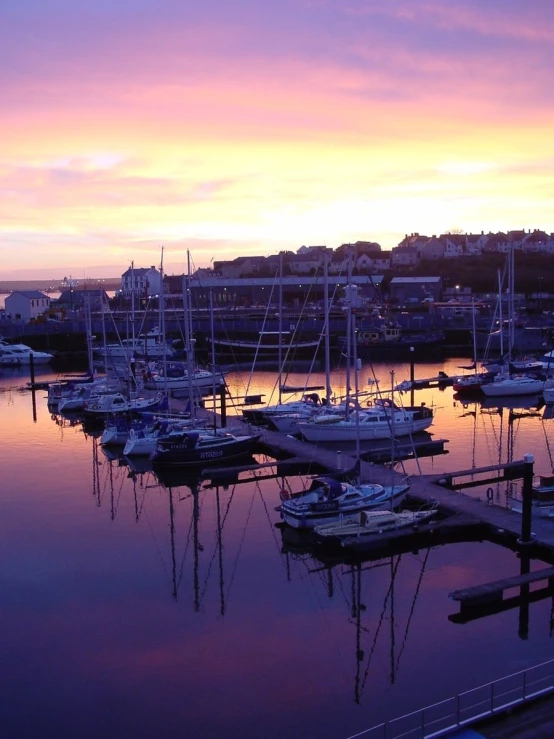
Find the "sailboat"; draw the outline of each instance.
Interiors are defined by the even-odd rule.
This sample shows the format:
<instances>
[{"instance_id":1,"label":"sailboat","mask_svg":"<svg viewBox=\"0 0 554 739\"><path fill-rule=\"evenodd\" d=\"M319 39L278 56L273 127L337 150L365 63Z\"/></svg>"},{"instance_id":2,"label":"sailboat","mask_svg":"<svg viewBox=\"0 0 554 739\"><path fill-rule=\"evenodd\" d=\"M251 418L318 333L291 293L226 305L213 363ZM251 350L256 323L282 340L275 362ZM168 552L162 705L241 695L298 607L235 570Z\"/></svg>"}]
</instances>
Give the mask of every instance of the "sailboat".
<instances>
[{"instance_id":1,"label":"sailboat","mask_svg":"<svg viewBox=\"0 0 554 739\"><path fill-rule=\"evenodd\" d=\"M411 527L416 529L423 523L436 516L439 509L435 506L419 510L406 510L396 512L392 510L364 510L353 520L314 527L314 543L327 546L337 544L344 547L354 544L360 544L365 541L374 540L380 535Z\"/></svg>"},{"instance_id":2,"label":"sailboat","mask_svg":"<svg viewBox=\"0 0 554 739\"><path fill-rule=\"evenodd\" d=\"M486 397L519 396L540 394L545 387L545 380L525 374L512 374L508 371L497 374L492 382L482 385L482 390ZM510 368L512 358L514 322L514 250L512 246L508 259L508 324L509 328L508 347L508 368ZM499 296L501 297L501 284L499 284ZM554 385L554 381L548 381L549 385Z\"/></svg>"},{"instance_id":3,"label":"sailboat","mask_svg":"<svg viewBox=\"0 0 554 739\"><path fill-rule=\"evenodd\" d=\"M245 408L242 412L245 419L250 423L258 425L268 425L271 429L290 434L296 433L299 422L304 421L323 411L330 413L335 406L331 406L332 392L330 378L330 342L329 327L330 309L328 272L329 268L329 254L325 252L323 261L324 283L324 300L325 308L324 325L322 334L316 342L312 352L312 367L323 337L325 353L325 387L316 386L310 387L307 380L303 388L296 387L291 389L294 393L303 392L301 399L284 401L282 395L287 388L282 381L283 368L288 360L291 347L281 341L278 348L278 371L277 380L278 402L260 409L254 408ZM279 279L279 334L282 335L282 280ZM314 391L325 389L325 396L321 397ZM282 278L282 257L281 253L279 274Z\"/></svg>"},{"instance_id":4,"label":"sailboat","mask_svg":"<svg viewBox=\"0 0 554 739\"><path fill-rule=\"evenodd\" d=\"M389 487L374 482L353 484L328 477L318 477L313 480L309 489L299 494L283 495L284 499L278 509L284 522L293 528L312 529L319 525L342 522L352 520L362 511L388 509L401 503L410 487L405 483Z\"/></svg>"},{"instance_id":5,"label":"sailboat","mask_svg":"<svg viewBox=\"0 0 554 739\"><path fill-rule=\"evenodd\" d=\"M473 370L472 374L467 374L454 378L453 385L453 391L461 396L467 396L477 392L481 395L482 386L491 382L494 378L494 373L486 369L481 371L477 370L477 351L475 314L476 314L475 304L472 300L472 325L473 347L473 361L472 365L465 367L461 367L461 369L469 370Z\"/></svg>"},{"instance_id":6,"label":"sailboat","mask_svg":"<svg viewBox=\"0 0 554 739\"><path fill-rule=\"evenodd\" d=\"M192 425L177 429L158 438L156 448L151 457L155 468L174 467L184 467L201 468L251 455L261 437L260 434L233 433L229 428L215 428L215 415L213 428L205 428L205 422L196 423L196 399L192 380L194 360L191 317L190 301L190 291L188 287L188 275L190 275L190 254L188 254L189 263L184 287L185 305L185 337L187 362L189 401ZM212 388L215 410L216 384L215 367L212 367ZM212 303L213 297L210 292L210 300ZM214 356L212 349L212 361Z\"/></svg>"}]
</instances>

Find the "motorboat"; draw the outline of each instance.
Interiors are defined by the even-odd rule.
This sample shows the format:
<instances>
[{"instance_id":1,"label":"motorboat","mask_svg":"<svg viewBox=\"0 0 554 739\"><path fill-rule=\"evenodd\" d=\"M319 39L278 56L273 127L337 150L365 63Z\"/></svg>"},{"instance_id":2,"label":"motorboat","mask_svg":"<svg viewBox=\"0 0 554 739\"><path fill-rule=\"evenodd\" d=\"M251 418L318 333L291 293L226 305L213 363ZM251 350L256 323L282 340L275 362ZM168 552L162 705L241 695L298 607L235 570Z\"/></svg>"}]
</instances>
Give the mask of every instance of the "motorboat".
<instances>
[{"instance_id":1,"label":"motorboat","mask_svg":"<svg viewBox=\"0 0 554 739\"><path fill-rule=\"evenodd\" d=\"M346 547L353 542L357 543L375 539L382 534L396 531L408 527L415 528L437 515L438 507L433 507L416 511L406 510L396 512L392 510L363 511L353 520L321 525L314 528L314 543L324 545L338 545Z\"/></svg>"},{"instance_id":2,"label":"motorboat","mask_svg":"<svg viewBox=\"0 0 554 739\"><path fill-rule=\"evenodd\" d=\"M368 510L391 509L400 505L409 489L409 481L390 486L370 482L355 484L341 481L328 477L318 477L313 480L309 489L298 494L292 494L282 491L281 496L282 502L278 509L284 522L295 528L312 529L316 526L354 519L361 511Z\"/></svg>"},{"instance_id":3,"label":"motorboat","mask_svg":"<svg viewBox=\"0 0 554 739\"><path fill-rule=\"evenodd\" d=\"M53 354L47 352L37 351L26 345L21 343L11 344L1 339L0 344L0 366L5 367L17 367L29 365L32 360L34 365L43 365L47 364L54 358Z\"/></svg>"}]
</instances>

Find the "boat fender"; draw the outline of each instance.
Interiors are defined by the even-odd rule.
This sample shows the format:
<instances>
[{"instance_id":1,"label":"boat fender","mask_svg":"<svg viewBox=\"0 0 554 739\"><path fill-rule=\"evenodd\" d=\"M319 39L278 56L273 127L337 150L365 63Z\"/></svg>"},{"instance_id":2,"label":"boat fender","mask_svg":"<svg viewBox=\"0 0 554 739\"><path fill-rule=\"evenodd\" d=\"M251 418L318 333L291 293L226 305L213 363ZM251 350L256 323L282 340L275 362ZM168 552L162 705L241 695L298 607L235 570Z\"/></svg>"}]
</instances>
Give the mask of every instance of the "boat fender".
<instances>
[{"instance_id":1,"label":"boat fender","mask_svg":"<svg viewBox=\"0 0 554 739\"><path fill-rule=\"evenodd\" d=\"M288 490L284 488L283 487L280 491L280 499L283 501L289 500L290 498L290 494Z\"/></svg>"},{"instance_id":2,"label":"boat fender","mask_svg":"<svg viewBox=\"0 0 554 739\"><path fill-rule=\"evenodd\" d=\"M494 492L492 487L489 487L486 492L487 500L490 504L491 503L493 502Z\"/></svg>"}]
</instances>

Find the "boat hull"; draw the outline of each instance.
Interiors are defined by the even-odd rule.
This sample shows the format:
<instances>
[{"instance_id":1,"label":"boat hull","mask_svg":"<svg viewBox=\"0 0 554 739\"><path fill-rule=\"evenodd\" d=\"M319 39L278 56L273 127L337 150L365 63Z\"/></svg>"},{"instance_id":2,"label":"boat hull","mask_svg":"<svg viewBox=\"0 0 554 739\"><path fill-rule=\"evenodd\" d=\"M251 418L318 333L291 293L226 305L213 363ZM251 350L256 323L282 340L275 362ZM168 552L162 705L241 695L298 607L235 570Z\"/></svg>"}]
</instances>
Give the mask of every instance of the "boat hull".
<instances>
[{"instance_id":1,"label":"boat hull","mask_svg":"<svg viewBox=\"0 0 554 739\"><path fill-rule=\"evenodd\" d=\"M338 442L369 441L393 437L398 437L417 433L431 427L433 420L431 416L394 424L394 433L392 434L392 426L387 423L360 424L350 421L337 421L326 424L309 422L297 424L297 428L303 438L311 443L328 442Z\"/></svg>"},{"instance_id":2,"label":"boat hull","mask_svg":"<svg viewBox=\"0 0 554 739\"><path fill-rule=\"evenodd\" d=\"M384 510L400 506L409 489L408 483L391 487L385 487L383 494L373 501L360 499L351 505L345 505L337 501L319 501L312 504L308 510L300 506L296 506L294 501L284 502L281 506L281 515L284 522L293 528L304 529L313 529L314 527L353 520L363 511Z\"/></svg>"},{"instance_id":3,"label":"boat hull","mask_svg":"<svg viewBox=\"0 0 554 739\"><path fill-rule=\"evenodd\" d=\"M218 444L216 440L211 444L204 447L190 448L186 439L176 440L166 444L163 440L152 455L153 468L169 466L200 468L235 460L241 457L250 455L255 447L260 437L256 436L235 437L233 440Z\"/></svg>"}]
</instances>

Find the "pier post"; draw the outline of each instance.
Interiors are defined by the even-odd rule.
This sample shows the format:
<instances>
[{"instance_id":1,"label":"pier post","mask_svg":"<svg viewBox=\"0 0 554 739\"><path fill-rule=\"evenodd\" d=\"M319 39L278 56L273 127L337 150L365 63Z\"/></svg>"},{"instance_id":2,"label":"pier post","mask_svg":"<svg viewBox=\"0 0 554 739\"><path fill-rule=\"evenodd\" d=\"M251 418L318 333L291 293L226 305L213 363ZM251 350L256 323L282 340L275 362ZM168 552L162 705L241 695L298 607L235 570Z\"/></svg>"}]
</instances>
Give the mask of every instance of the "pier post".
<instances>
[{"instance_id":1,"label":"pier post","mask_svg":"<svg viewBox=\"0 0 554 739\"><path fill-rule=\"evenodd\" d=\"M410 354L410 377L411 399L411 405L414 406L414 393L415 371L415 361L414 363L415 347L411 345L409 350Z\"/></svg>"},{"instance_id":2,"label":"pier post","mask_svg":"<svg viewBox=\"0 0 554 739\"><path fill-rule=\"evenodd\" d=\"M339 451L337 451L337 468L338 470L342 470L342 453L339 449Z\"/></svg>"},{"instance_id":3,"label":"pier post","mask_svg":"<svg viewBox=\"0 0 554 739\"><path fill-rule=\"evenodd\" d=\"M527 640L529 635L529 605L530 583L525 583L520 586L520 601L519 610L518 633L519 638L523 640ZM530 570L530 558L527 551L521 552L520 574L523 575L529 574Z\"/></svg>"},{"instance_id":4,"label":"pier post","mask_svg":"<svg viewBox=\"0 0 554 739\"><path fill-rule=\"evenodd\" d=\"M30 383L32 398L32 408L33 422L37 422L36 396L35 379L34 362L34 358L31 352L29 356L30 379Z\"/></svg>"},{"instance_id":5,"label":"pier post","mask_svg":"<svg viewBox=\"0 0 554 739\"><path fill-rule=\"evenodd\" d=\"M532 504L532 493L534 469L534 455L529 453L524 456L523 486L522 493L522 517L521 536L519 542L521 544L529 544L531 541L531 526Z\"/></svg>"},{"instance_id":6,"label":"pier post","mask_svg":"<svg viewBox=\"0 0 554 739\"><path fill-rule=\"evenodd\" d=\"M34 361L34 357L32 353L31 354L30 352L29 357L30 379L31 387L34 387L35 383L35 378Z\"/></svg>"},{"instance_id":7,"label":"pier post","mask_svg":"<svg viewBox=\"0 0 554 739\"><path fill-rule=\"evenodd\" d=\"M219 394L220 396L220 409L221 427L224 428L226 427L226 387L225 383L221 383Z\"/></svg>"}]
</instances>

